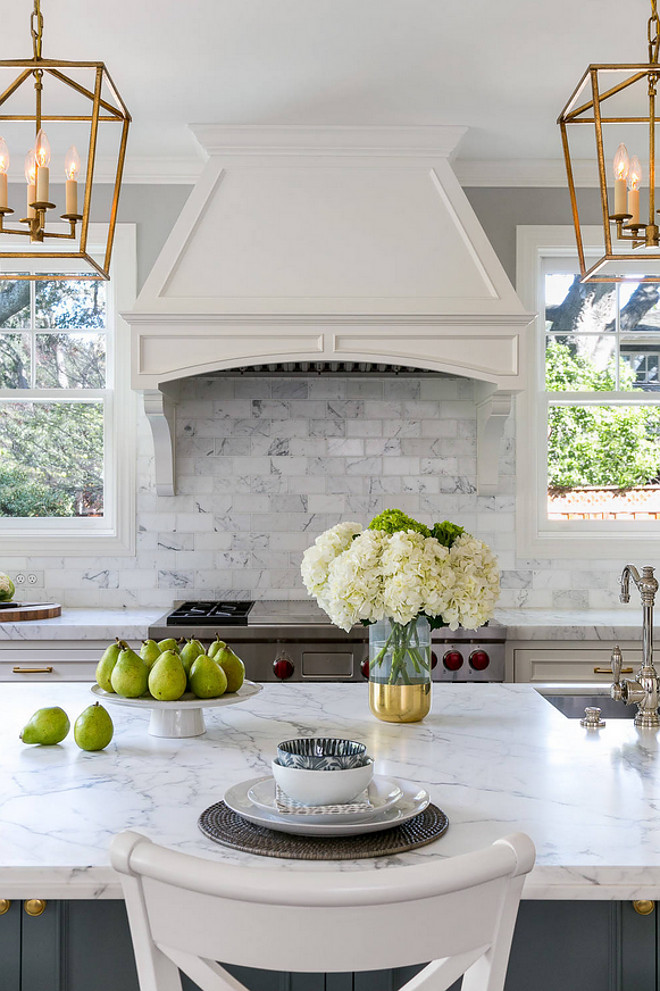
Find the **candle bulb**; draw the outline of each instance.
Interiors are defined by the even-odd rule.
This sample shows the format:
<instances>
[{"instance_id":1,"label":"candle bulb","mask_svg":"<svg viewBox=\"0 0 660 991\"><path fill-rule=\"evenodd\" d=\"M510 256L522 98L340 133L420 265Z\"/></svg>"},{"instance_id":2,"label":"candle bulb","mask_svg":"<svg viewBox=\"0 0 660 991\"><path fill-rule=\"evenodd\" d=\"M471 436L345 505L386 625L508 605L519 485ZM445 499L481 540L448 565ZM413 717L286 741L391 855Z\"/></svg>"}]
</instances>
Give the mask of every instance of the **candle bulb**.
<instances>
[{"instance_id":1,"label":"candle bulb","mask_svg":"<svg viewBox=\"0 0 660 991\"><path fill-rule=\"evenodd\" d=\"M34 152L37 169L36 174L36 201L42 203L48 202L49 196L49 168L51 153L50 144L42 128L38 133L35 144Z\"/></svg>"},{"instance_id":2,"label":"candle bulb","mask_svg":"<svg viewBox=\"0 0 660 991\"><path fill-rule=\"evenodd\" d=\"M0 137L0 209L8 209L8 187L7 172L10 164L10 160L8 148L4 138Z\"/></svg>"},{"instance_id":3,"label":"candle bulb","mask_svg":"<svg viewBox=\"0 0 660 991\"><path fill-rule=\"evenodd\" d=\"M642 170L640 161L638 157L634 156L631 160L628 175L628 187L627 212L632 215L629 224L637 226L640 222L640 200L639 188L642 177Z\"/></svg>"},{"instance_id":4,"label":"candle bulb","mask_svg":"<svg viewBox=\"0 0 660 991\"><path fill-rule=\"evenodd\" d=\"M25 161L25 176L27 184L27 218L30 219L34 218L35 212L31 204L35 202L36 182L35 184L36 174L36 162L34 149L31 149L26 156Z\"/></svg>"},{"instance_id":5,"label":"candle bulb","mask_svg":"<svg viewBox=\"0 0 660 991\"><path fill-rule=\"evenodd\" d=\"M78 214L78 188L77 179L80 168L80 158L75 146L71 146L68 150L65 157L66 193L66 215L73 216Z\"/></svg>"},{"instance_id":6,"label":"candle bulb","mask_svg":"<svg viewBox=\"0 0 660 991\"><path fill-rule=\"evenodd\" d=\"M614 175L614 215L620 216L630 211L626 205L626 182L629 171L629 159L626 147L622 142L618 147L613 161Z\"/></svg>"}]
</instances>

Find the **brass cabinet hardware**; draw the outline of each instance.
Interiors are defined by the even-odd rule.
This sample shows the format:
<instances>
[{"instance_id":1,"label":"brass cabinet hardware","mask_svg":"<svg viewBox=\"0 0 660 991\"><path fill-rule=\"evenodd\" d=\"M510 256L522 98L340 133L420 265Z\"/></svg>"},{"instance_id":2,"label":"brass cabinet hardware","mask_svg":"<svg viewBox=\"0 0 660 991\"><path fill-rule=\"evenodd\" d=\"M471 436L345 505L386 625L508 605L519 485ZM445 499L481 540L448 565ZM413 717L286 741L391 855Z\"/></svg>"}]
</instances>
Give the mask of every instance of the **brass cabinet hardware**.
<instances>
[{"instance_id":1,"label":"brass cabinet hardware","mask_svg":"<svg viewBox=\"0 0 660 991\"><path fill-rule=\"evenodd\" d=\"M643 916L649 915L653 913L655 906L655 902L652 900L634 900L632 904L636 913Z\"/></svg>"},{"instance_id":2,"label":"brass cabinet hardware","mask_svg":"<svg viewBox=\"0 0 660 991\"><path fill-rule=\"evenodd\" d=\"M27 668L23 668L19 666L14 666L12 670L14 674L15 673L27 674L40 673L53 673L53 666L37 667Z\"/></svg>"},{"instance_id":3,"label":"brass cabinet hardware","mask_svg":"<svg viewBox=\"0 0 660 991\"><path fill-rule=\"evenodd\" d=\"M593 673L600 674L605 674L612 675L613 673L610 668L600 667L593 667ZM627 668L622 668L620 674L630 674L634 672L632 666Z\"/></svg>"},{"instance_id":4,"label":"brass cabinet hardware","mask_svg":"<svg viewBox=\"0 0 660 991\"><path fill-rule=\"evenodd\" d=\"M42 899L29 899L24 902L24 908L27 915L33 917L37 917L43 914L47 905L47 901Z\"/></svg>"},{"instance_id":5,"label":"brass cabinet hardware","mask_svg":"<svg viewBox=\"0 0 660 991\"><path fill-rule=\"evenodd\" d=\"M0 915L6 914L9 910L11 906L11 900L7 899L0 899Z\"/></svg>"}]
</instances>

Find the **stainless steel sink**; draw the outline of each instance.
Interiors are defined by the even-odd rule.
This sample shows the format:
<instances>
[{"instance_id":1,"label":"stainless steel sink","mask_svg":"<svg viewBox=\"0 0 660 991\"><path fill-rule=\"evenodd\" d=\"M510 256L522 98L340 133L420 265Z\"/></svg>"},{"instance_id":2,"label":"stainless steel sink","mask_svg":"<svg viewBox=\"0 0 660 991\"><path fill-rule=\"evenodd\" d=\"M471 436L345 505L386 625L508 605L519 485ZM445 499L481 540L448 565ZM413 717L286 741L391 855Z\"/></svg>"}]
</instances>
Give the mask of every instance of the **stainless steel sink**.
<instances>
[{"instance_id":1,"label":"stainless steel sink","mask_svg":"<svg viewBox=\"0 0 660 991\"><path fill-rule=\"evenodd\" d=\"M614 700L607 695L597 694L550 694L540 693L543 697L568 718L583 718L585 714L585 707L600 707L602 719L623 718L633 718L637 710L636 705L626 705L622 702Z\"/></svg>"}]
</instances>

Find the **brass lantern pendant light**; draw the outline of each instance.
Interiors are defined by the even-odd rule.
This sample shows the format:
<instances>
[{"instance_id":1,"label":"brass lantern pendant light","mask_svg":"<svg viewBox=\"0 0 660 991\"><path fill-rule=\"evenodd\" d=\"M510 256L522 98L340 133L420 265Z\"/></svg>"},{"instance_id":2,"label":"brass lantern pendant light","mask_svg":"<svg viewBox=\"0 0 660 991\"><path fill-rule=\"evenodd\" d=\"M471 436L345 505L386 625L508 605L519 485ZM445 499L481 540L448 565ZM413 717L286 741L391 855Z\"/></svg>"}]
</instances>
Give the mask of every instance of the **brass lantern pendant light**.
<instances>
[{"instance_id":1,"label":"brass lantern pendant light","mask_svg":"<svg viewBox=\"0 0 660 991\"><path fill-rule=\"evenodd\" d=\"M656 148L657 102L660 79L660 22L656 0L651 0L651 14L647 26L648 64L592 64L587 69L559 118L579 259L583 282L660 282L660 230L656 205ZM595 167L602 212L602 257L587 260L580 218L582 202L575 178L576 170L585 166Z\"/></svg>"},{"instance_id":2,"label":"brass lantern pendant light","mask_svg":"<svg viewBox=\"0 0 660 991\"><path fill-rule=\"evenodd\" d=\"M39 0L35 0L31 19L32 59L0 60L0 233L0 280L37 279L47 274L49 279L108 279L129 127L132 120L103 63L94 61L74 62L42 58L43 19ZM113 124L112 167L113 194L107 219L107 234L104 245L89 247L89 227L94 188L94 174L100 139L99 125L106 129ZM34 138L24 160L25 190L17 220L9 217L16 212L11 202L10 150L15 159L18 141L25 141L29 128ZM54 175L50 155L63 166L55 181L62 181L64 202L58 207L50 190ZM81 157L75 144L56 143L63 130L68 140L74 131L86 153L84 176L81 172ZM24 250L14 250L22 239L27 239Z\"/></svg>"}]
</instances>

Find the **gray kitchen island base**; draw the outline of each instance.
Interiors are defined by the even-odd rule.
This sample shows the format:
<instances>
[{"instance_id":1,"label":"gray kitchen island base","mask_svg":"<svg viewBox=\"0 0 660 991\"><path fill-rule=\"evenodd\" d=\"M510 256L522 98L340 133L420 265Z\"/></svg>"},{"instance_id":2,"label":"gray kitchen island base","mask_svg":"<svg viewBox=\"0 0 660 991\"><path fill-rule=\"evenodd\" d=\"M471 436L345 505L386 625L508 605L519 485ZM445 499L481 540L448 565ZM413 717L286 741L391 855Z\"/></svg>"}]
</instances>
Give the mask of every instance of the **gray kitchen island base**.
<instances>
[{"instance_id":1,"label":"gray kitchen island base","mask_svg":"<svg viewBox=\"0 0 660 991\"><path fill-rule=\"evenodd\" d=\"M574 991L655 991L660 986L658 968L658 912L645 916L638 915L630 902L562 901L529 901L521 902L505 991ZM3 991L139 991L124 901L51 901L42 915L32 919L23 911L23 903L17 899L0 919L0 986ZM286 974L240 968L227 968L252 991L397 991L414 973L416 968L352 974ZM196 986L184 978L184 991L195 991ZM365 919L364 939L370 939L368 919ZM429 924L441 925L440 920L429 920Z\"/></svg>"}]
</instances>

